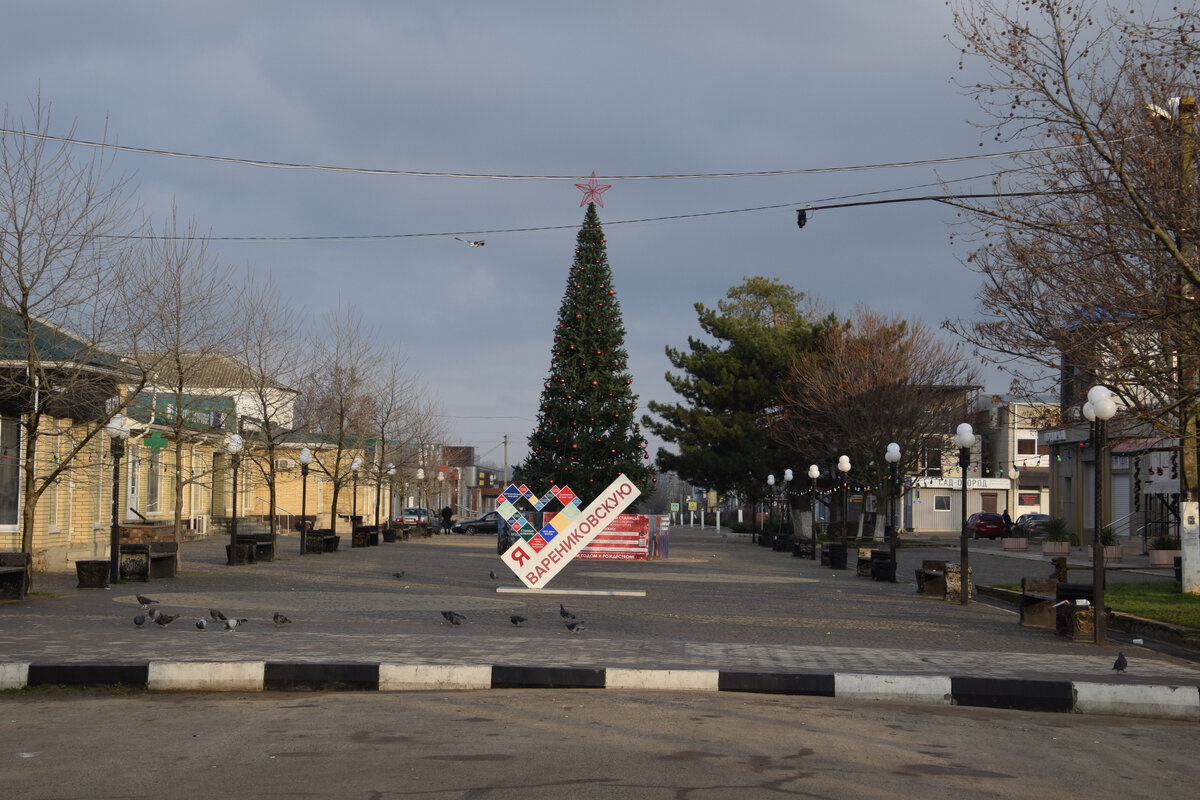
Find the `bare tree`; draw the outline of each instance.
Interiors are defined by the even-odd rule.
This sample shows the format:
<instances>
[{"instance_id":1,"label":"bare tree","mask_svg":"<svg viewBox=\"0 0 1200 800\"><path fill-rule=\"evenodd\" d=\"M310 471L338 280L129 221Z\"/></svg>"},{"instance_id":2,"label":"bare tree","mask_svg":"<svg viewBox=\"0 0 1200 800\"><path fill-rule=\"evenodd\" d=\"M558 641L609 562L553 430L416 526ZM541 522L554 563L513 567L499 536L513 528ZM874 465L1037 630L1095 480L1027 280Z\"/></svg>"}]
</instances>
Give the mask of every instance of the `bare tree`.
<instances>
[{"instance_id":1,"label":"bare tree","mask_svg":"<svg viewBox=\"0 0 1200 800\"><path fill-rule=\"evenodd\" d=\"M296 438L294 412L297 393L288 383L297 383L307 342L294 331L297 315L281 297L272 282L258 283L250 280L235 301L237 331L233 351L244 370L243 401L254 408L243 430L258 446L248 450L248 456L267 486L272 542L276 533L277 485L276 460L283 444Z\"/></svg>"},{"instance_id":2,"label":"bare tree","mask_svg":"<svg viewBox=\"0 0 1200 800\"><path fill-rule=\"evenodd\" d=\"M1200 263L1197 258L1196 86L1200 71L1195 44L1200 11L1178 5L1158 16L1153 5L1144 16L1100 3L1038 0L1016 5L989 0L952 0L956 41L965 61L980 62L986 77L963 83L985 114L981 127L1000 141L1025 141L1035 147L1019 159L1017 169L997 177L997 187L1012 196L985 205L962 204L980 238L969 260L985 280L978 297L984 321L948 323L976 347L1007 366L1029 386L1038 377L1066 373L1061 400L1064 407L1080 403L1089 382L1108 383L1132 412L1182 441L1181 495L1190 504L1200 498L1196 421L1200 392Z\"/></svg>"},{"instance_id":3,"label":"bare tree","mask_svg":"<svg viewBox=\"0 0 1200 800\"><path fill-rule=\"evenodd\" d=\"M143 377L102 348L107 344L119 346L131 338L134 321L121 306L115 289L127 271L131 245L124 236L137 230L128 180L110 172L111 160L102 152L81 159L66 145L49 139L50 111L39 99L32 102L28 126L4 109L3 128L29 131L25 134L0 134L0 404L4 415L0 428L19 426L20 436L4 437L6 443L20 448L20 550L32 555L35 514L40 496L78 462L74 459L100 433L110 414L123 406L122 386L140 387ZM18 488L15 474L5 476L0 492L5 501L0 513L16 523ZM44 436L62 437L48 449L53 457L42 455Z\"/></svg>"},{"instance_id":4,"label":"bare tree","mask_svg":"<svg viewBox=\"0 0 1200 800\"><path fill-rule=\"evenodd\" d=\"M305 429L322 439L313 454L314 464L332 483L331 525L336 526L339 496L343 487L354 478L351 468L355 455L364 449L370 429L371 377L377 352L373 333L364 327L361 317L351 308L339 308L326 317L326 330L314 338L304 384L308 390L299 405Z\"/></svg>"},{"instance_id":5,"label":"bare tree","mask_svg":"<svg viewBox=\"0 0 1200 800\"><path fill-rule=\"evenodd\" d=\"M376 528L382 528L380 487L392 478L389 472L397 469L397 461L403 464L402 440L404 423L410 415L411 404L414 398L415 380L404 371L405 360L399 353L375 364L368 410L368 418L375 449L367 469L376 486L375 505Z\"/></svg>"},{"instance_id":6,"label":"bare tree","mask_svg":"<svg viewBox=\"0 0 1200 800\"><path fill-rule=\"evenodd\" d=\"M184 469L186 447L212 434L211 421L215 401L234 405L233 387L243 378L225 355L232 344L233 318L229 269L211 260L205 239L198 237L194 221L181 226L174 206L160 231L151 228L144 260L124 284L124 306L147 316L138 356L142 368L151 375L151 384L135 401L150 422L169 428L173 455L173 539L182 544L184 492L192 484L209 480L208 472ZM159 475L171 475L167 464L158 464ZM182 547L178 549L176 562L181 562Z\"/></svg>"},{"instance_id":7,"label":"bare tree","mask_svg":"<svg viewBox=\"0 0 1200 800\"><path fill-rule=\"evenodd\" d=\"M948 447L948 438L956 424L966 420L968 395L977 390L978 372L963 356L959 347L939 339L920 322L910 323L898 317L888 317L860 305L848 327L830 326L821 347L795 355L786 388L781 392L782 410L771 431L796 453L808 455L816 464L831 454L849 455L858 482L869 487L882 485L889 472L884 457L887 445L893 441L901 446L901 474L916 473L921 461L931 450L939 454Z\"/></svg>"}]
</instances>

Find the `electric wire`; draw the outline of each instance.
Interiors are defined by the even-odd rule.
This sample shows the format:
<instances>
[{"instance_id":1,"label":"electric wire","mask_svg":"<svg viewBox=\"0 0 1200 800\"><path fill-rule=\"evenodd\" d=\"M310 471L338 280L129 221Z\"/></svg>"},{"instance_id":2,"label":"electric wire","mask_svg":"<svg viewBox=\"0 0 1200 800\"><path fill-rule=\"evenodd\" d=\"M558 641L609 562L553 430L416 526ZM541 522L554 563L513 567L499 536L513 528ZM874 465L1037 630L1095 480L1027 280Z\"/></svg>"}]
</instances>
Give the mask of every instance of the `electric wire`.
<instances>
[{"instance_id":1,"label":"electric wire","mask_svg":"<svg viewBox=\"0 0 1200 800\"><path fill-rule=\"evenodd\" d=\"M71 145L104 149L136 154L241 165L261 168L349 173L377 176L516 181L574 181L593 177L586 175L552 175L444 172L345 166L255 159L207 154L191 153L155 148L124 145L4 128L0 128L0 135L18 136ZM858 165L735 172L604 175L596 179L626 181L716 179L810 175L943 165L987 160L1004 159L1033 154L1077 149L1082 146L1072 144L994 153Z\"/></svg>"}]
</instances>

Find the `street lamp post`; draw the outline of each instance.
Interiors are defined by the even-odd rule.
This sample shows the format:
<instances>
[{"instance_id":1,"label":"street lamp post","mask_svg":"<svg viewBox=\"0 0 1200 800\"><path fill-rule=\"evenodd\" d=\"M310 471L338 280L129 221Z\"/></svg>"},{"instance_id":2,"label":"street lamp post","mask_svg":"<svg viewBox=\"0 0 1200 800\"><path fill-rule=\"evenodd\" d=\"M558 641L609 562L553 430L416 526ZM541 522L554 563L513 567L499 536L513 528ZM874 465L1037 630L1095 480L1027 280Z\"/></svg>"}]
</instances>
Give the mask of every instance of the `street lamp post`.
<instances>
[{"instance_id":1,"label":"street lamp post","mask_svg":"<svg viewBox=\"0 0 1200 800\"><path fill-rule=\"evenodd\" d=\"M791 511L790 499L788 493L788 485L793 479L793 471L789 468L784 470L783 481L781 493L782 498L780 514L783 518L782 522L784 535L790 534Z\"/></svg>"},{"instance_id":2,"label":"street lamp post","mask_svg":"<svg viewBox=\"0 0 1200 800\"><path fill-rule=\"evenodd\" d=\"M1094 446L1093 571L1094 643L1099 645L1107 643L1104 609L1105 570L1105 557L1101 534L1103 525L1102 484L1102 459L1106 437L1106 422L1114 416L1117 409L1110 390L1102 385L1092 386L1088 393L1088 400L1083 409L1084 416L1094 423Z\"/></svg>"},{"instance_id":3,"label":"street lamp post","mask_svg":"<svg viewBox=\"0 0 1200 800\"><path fill-rule=\"evenodd\" d=\"M441 507L444 507L445 501L445 497L444 493L445 489L445 472L440 468L437 474L438 488L438 497L437 510L440 518ZM439 528L448 534L448 531L444 530L444 526L439 525Z\"/></svg>"},{"instance_id":4,"label":"street lamp post","mask_svg":"<svg viewBox=\"0 0 1200 800\"><path fill-rule=\"evenodd\" d=\"M428 504L422 501L422 488L424 487L425 473L423 468L419 467L416 471L416 479L418 483L417 490L417 495L418 505L423 508ZM427 526L429 522L427 518L426 522Z\"/></svg>"},{"instance_id":5,"label":"street lamp post","mask_svg":"<svg viewBox=\"0 0 1200 800\"><path fill-rule=\"evenodd\" d=\"M128 422L122 414L118 413L113 416L106 426L106 431L110 438L110 452L113 462L110 557L110 583L116 584L119 580L120 549L119 509L120 505L119 476L119 461L125 454L125 441L130 433Z\"/></svg>"},{"instance_id":6,"label":"street lamp post","mask_svg":"<svg viewBox=\"0 0 1200 800\"><path fill-rule=\"evenodd\" d=\"M307 555L307 540L306 536L308 527L306 516L306 501L307 481L309 472L309 468L312 460L312 454L309 448L305 447L301 449L298 460L299 460L302 479L302 505L301 510L300 549L301 555Z\"/></svg>"},{"instance_id":7,"label":"street lamp post","mask_svg":"<svg viewBox=\"0 0 1200 800\"><path fill-rule=\"evenodd\" d=\"M229 564L233 565L238 563L237 554L238 506L238 471L241 455L244 445L243 437L235 433L230 435L226 443L226 450L231 455L232 477L232 515L230 529L230 545Z\"/></svg>"},{"instance_id":8,"label":"street lamp post","mask_svg":"<svg viewBox=\"0 0 1200 800\"><path fill-rule=\"evenodd\" d=\"M358 475L363 463L362 458L357 456L351 461L350 469L352 474L353 482L352 512L351 519L351 525L352 533L357 521L357 487Z\"/></svg>"},{"instance_id":9,"label":"street lamp post","mask_svg":"<svg viewBox=\"0 0 1200 800\"><path fill-rule=\"evenodd\" d=\"M393 524L394 516L394 493L395 489L394 484L396 469L394 463L388 463L386 469L387 479L389 491L388 495L387 512L387 517L389 525Z\"/></svg>"},{"instance_id":10,"label":"street lamp post","mask_svg":"<svg viewBox=\"0 0 1200 800\"><path fill-rule=\"evenodd\" d=\"M848 517L848 487L847 474L851 469L851 465L848 455L840 456L836 466L837 470L842 473L843 487L842 541L845 542L848 537L849 526Z\"/></svg>"},{"instance_id":11,"label":"street lamp post","mask_svg":"<svg viewBox=\"0 0 1200 800\"><path fill-rule=\"evenodd\" d=\"M811 541L812 547L810 556L811 560L816 560L817 540L817 529L816 525L817 519L817 488L816 483L820 473L819 467L813 463L808 469L808 476L811 482L811 512L812 516L811 527Z\"/></svg>"},{"instance_id":12,"label":"street lamp post","mask_svg":"<svg viewBox=\"0 0 1200 800\"><path fill-rule=\"evenodd\" d=\"M966 524L967 514L967 476L970 465L971 446L976 442L972 427L968 422L958 425L953 443L959 448L959 466L961 471L960 546L960 605L967 605L970 599L969 562L968 541Z\"/></svg>"},{"instance_id":13,"label":"street lamp post","mask_svg":"<svg viewBox=\"0 0 1200 800\"><path fill-rule=\"evenodd\" d=\"M774 474L769 474L767 478L768 490L768 518L773 521L775 504L775 493L774 489L776 481ZM764 525L764 530L759 543L765 545L767 535Z\"/></svg>"},{"instance_id":14,"label":"street lamp post","mask_svg":"<svg viewBox=\"0 0 1200 800\"><path fill-rule=\"evenodd\" d=\"M893 442L888 445L885 454L885 459L889 466L888 520L888 526L890 530L890 576L891 582L895 582L895 578L897 566L896 559L898 528L895 521L895 506L898 463L901 459L901 452L899 444Z\"/></svg>"}]
</instances>

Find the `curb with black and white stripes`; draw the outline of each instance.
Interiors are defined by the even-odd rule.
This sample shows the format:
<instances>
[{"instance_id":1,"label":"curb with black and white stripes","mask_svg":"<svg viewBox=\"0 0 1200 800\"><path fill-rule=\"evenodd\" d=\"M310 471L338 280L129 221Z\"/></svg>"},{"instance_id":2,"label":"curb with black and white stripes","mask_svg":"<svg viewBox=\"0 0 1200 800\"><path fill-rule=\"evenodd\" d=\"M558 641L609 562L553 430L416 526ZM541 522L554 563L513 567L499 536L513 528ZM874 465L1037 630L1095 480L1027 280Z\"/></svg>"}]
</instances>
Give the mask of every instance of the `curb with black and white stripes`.
<instances>
[{"instance_id":1,"label":"curb with black and white stripes","mask_svg":"<svg viewBox=\"0 0 1200 800\"><path fill-rule=\"evenodd\" d=\"M159 691L221 691L240 692L354 690L383 691L462 690L498 688L717 691L816 696L858 700L922 703L1036 711L1132 716L1200 722L1200 687L1049 680L842 673L792 673L746 671L555 667L506 665L410 665L379 663L205 662L154 661L120 664L64 663L0 663L0 690L47 686L124 686Z\"/></svg>"}]
</instances>

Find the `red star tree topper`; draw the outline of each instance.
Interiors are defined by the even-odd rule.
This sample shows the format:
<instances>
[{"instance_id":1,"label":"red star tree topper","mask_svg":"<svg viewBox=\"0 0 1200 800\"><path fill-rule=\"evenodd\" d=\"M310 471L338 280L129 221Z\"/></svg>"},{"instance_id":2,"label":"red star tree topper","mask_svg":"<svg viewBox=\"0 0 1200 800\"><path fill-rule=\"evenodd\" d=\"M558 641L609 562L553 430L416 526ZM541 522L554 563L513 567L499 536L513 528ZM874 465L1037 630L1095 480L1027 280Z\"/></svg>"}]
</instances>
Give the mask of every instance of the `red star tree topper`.
<instances>
[{"instance_id":1,"label":"red star tree topper","mask_svg":"<svg viewBox=\"0 0 1200 800\"><path fill-rule=\"evenodd\" d=\"M580 206L584 206L593 201L597 203L600 207L604 207L602 196L605 191L611 188L611 185L602 185L598 183L595 172L593 170L590 180L584 184L578 183L574 185L584 193Z\"/></svg>"}]
</instances>

